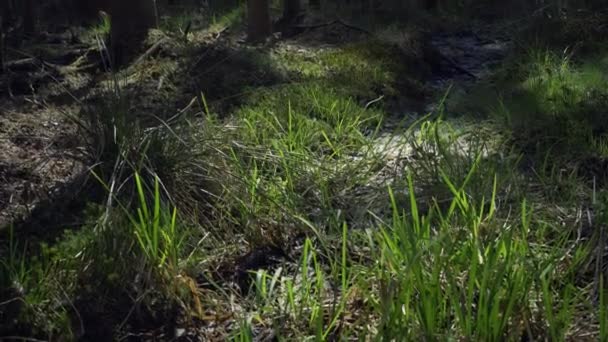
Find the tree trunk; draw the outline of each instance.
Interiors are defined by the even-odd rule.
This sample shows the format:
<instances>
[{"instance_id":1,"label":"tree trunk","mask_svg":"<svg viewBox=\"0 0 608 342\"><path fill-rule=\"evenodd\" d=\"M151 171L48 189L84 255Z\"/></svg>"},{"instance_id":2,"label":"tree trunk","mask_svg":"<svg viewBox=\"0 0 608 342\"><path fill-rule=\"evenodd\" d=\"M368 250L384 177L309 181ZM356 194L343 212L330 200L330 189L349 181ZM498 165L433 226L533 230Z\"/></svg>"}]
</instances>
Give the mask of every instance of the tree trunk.
<instances>
[{"instance_id":1,"label":"tree trunk","mask_svg":"<svg viewBox=\"0 0 608 342\"><path fill-rule=\"evenodd\" d=\"M34 0L24 0L23 5L23 35L30 36L35 33L36 20L34 4Z\"/></svg>"},{"instance_id":2,"label":"tree trunk","mask_svg":"<svg viewBox=\"0 0 608 342\"><path fill-rule=\"evenodd\" d=\"M140 44L147 36L148 29L154 26L156 22L154 0L112 0L109 6L109 10L112 22L111 27L111 44L114 55L114 63L119 66L126 61L127 52L137 50Z\"/></svg>"},{"instance_id":3,"label":"tree trunk","mask_svg":"<svg viewBox=\"0 0 608 342\"><path fill-rule=\"evenodd\" d=\"M12 2L9 0L0 0L0 17L2 20L2 28L6 28L12 25L13 18L14 16Z\"/></svg>"},{"instance_id":4,"label":"tree trunk","mask_svg":"<svg viewBox=\"0 0 608 342\"><path fill-rule=\"evenodd\" d=\"M5 38L3 18L3 14L4 13L0 12L0 74L4 73L5 69Z\"/></svg>"},{"instance_id":5,"label":"tree trunk","mask_svg":"<svg viewBox=\"0 0 608 342\"><path fill-rule=\"evenodd\" d=\"M425 0L425 9L428 10L433 10L437 9L439 4L439 0Z\"/></svg>"},{"instance_id":6,"label":"tree trunk","mask_svg":"<svg viewBox=\"0 0 608 342\"><path fill-rule=\"evenodd\" d=\"M309 0L309 7L313 9L318 10L321 8L321 0Z\"/></svg>"},{"instance_id":7,"label":"tree trunk","mask_svg":"<svg viewBox=\"0 0 608 342\"><path fill-rule=\"evenodd\" d=\"M301 5L300 0L285 0L283 1L284 5L283 18L286 22L290 22L292 20L299 14L301 9Z\"/></svg>"},{"instance_id":8,"label":"tree trunk","mask_svg":"<svg viewBox=\"0 0 608 342\"><path fill-rule=\"evenodd\" d=\"M269 0L248 0L248 41L262 41L272 33L269 4Z\"/></svg>"}]
</instances>

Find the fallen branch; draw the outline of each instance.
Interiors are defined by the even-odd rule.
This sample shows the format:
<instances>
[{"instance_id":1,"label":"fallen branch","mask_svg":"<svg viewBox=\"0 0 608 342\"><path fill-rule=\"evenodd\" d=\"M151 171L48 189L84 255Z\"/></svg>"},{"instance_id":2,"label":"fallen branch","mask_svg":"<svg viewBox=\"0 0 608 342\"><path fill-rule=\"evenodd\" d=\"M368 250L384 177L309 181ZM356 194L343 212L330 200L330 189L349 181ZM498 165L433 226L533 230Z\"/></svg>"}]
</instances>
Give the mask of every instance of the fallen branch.
<instances>
[{"instance_id":1,"label":"fallen branch","mask_svg":"<svg viewBox=\"0 0 608 342\"><path fill-rule=\"evenodd\" d=\"M163 43L167 42L169 39L169 37L164 37L158 41L154 44L137 59L131 66L134 66L140 64L153 54L157 52L159 50Z\"/></svg>"},{"instance_id":2,"label":"fallen branch","mask_svg":"<svg viewBox=\"0 0 608 342\"><path fill-rule=\"evenodd\" d=\"M315 29L332 25L338 23L337 19L332 21L318 24L314 25L295 25L291 26L294 28L303 29Z\"/></svg>"},{"instance_id":3,"label":"fallen branch","mask_svg":"<svg viewBox=\"0 0 608 342\"><path fill-rule=\"evenodd\" d=\"M25 69L27 71L36 68L46 67L57 70L62 66L47 62L41 58L15 49L10 49L10 50L19 54L26 57L19 60L5 61L4 66L5 70Z\"/></svg>"},{"instance_id":4,"label":"fallen branch","mask_svg":"<svg viewBox=\"0 0 608 342\"><path fill-rule=\"evenodd\" d=\"M383 95L379 96L379 97L368 102L366 104L364 107L366 109L367 109L372 105L377 102L381 101L384 97L384 95Z\"/></svg>"},{"instance_id":5,"label":"fallen branch","mask_svg":"<svg viewBox=\"0 0 608 342\"><path fill-rule=\"evenodd\" d=\"M26 58L18 60L7 61L4 63L4 67L8 69L23 69L28 68L34 66L34 67L38 67L40 66L38 58L32 57L28 57L30 58Z\"/></svg>"},{"instance_id":6,"label":"fallen branch","mask_svg":"<svg viewBox=\"0 0 608 342\"><path fill-rule=\"evenodd\" d=\"M329 22L312 25L294 25L291 27L305 30L308 29L316 29L329 26L336 24L338 24L357 31L362 32L369 35L372 35L373 33L363 28L350 24L346 22L341 19L337 19Z\"/></svg>"},{"instance_id":7,"label":"fallen branch","mask_svg":"<svg viewBox=\"0 0 608 342\"><path fill-rule=\"evenodd\" d=\"M75 48L70 50L66 50L56 55L45 58L54 62L52 63L63 65L68 65L79 58L93 50L94 49L88 48Z\"/></svg>"},{"instance_id":8,"label":"fallen branch","mask_svg":"<svg viewBox=\"0 0 608 342\"><path fill-rule=\"evenodd\" d=\"M365 33L369 35L373 35L373 33L372 32L360 27L350 24L346 22L341 19L337 19L336 22L348 28Z\"/></svg>"}]
</instances>

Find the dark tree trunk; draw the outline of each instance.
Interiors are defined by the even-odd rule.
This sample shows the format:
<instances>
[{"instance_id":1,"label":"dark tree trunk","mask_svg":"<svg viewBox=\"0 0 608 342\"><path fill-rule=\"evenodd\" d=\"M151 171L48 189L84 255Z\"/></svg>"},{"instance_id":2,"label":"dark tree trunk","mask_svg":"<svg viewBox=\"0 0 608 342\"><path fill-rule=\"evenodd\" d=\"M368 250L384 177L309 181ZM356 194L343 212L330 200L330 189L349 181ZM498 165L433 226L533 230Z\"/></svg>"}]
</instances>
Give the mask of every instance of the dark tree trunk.
<instances>
[{"instance_id":1,"label":"dark tree trunk","mask_svg":"<svg viewBox=\"0 0 608 342\"><path fill-rule=\"evenodd\" d=\"M109 9L112 23L111 28L111 44L114 57L114 61L116 65L123 64L126 60L127 52L138 50L140 44L147 36L148 29L154 26L156 22L154 0L110 0Z\"/></svg>"},{"instance_id":2,"label":"dark tree trunk","mask_svg":"<svg viewBox=\"0 0 608 342\"><path fill-rule=\"evenodd\" d=\"M4 73L5 69L5 38L3 18L2 13L0 13L0 74Z\"/></svg>"},{"instance_id":3,"label":"dark tree trunk","mask_svg":"<svg viewBox=\"0 0 608 342\"><path fill-rule=\"evenodd\" d=\"M12 23L14 16L13 8L11 0L0 0L0 17L2 21L1 25L4 28L8 27L13 24Z\"/></svg>"},{"instance_id":4,"label":"dark tree trunk","mask_svg":"<svg viewBox=\"0 0 608 342\"><path fill-rule=\"evenodd\" d=\"M248 41L262 41L272 33L269 5L269 0L248 0Z\"/></svg>"},{"instance_id":5,"label":"dark tree trunk","mask_svg":"<svg viewBox=\"0 0 608 342\"><path fill-rule=\"evenodd\" d=\"M425 0L425 9L430 10L432 10L437 9L437 8L439 4L439 0Z\"/></svg>"},{"instance_id":6,"label":"dark tree trunk","mask_svg":"<svg viewBox=\"0 0 608 342\"><path fill-rule=\"evenodd\" d=\"M283 19L288 22L292 21L293 19L297 17L301 10L301 5L300 0L284 0L283 2L284 4Z\"/></svg>"},{"instance_id":7,"label":"dark tree trunk","mask_svg":"<svg viewBox=\"0 0 608 342\"><path fill-rule=\"evenodd\" d=\"M35 13L34 0L24 0L23 5L23 31L24 35L29 36L35 33L36 25L36 18Z\"/></svg>"}]
</instances>

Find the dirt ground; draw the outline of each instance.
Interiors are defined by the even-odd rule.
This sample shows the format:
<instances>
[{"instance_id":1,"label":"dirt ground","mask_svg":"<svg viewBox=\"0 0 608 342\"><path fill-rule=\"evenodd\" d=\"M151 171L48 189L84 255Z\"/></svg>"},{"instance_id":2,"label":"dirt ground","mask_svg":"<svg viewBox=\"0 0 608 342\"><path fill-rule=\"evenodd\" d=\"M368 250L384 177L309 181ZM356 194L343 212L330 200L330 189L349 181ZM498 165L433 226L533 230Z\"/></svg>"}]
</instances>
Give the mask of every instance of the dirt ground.
<instances>
[{"instance_id":1,"label":"dirt ground","mask_svg":"<svg viewBox=\"0 0 608 342\"><path fill-rule=\"evenodd\" d=\"M59 28L54 33L44 32L19 46L7 48L5 69L0 76L0 232L13 225L24 227L34 225L46 228L50 225L62 225L61 229L80 224L71 220L77 217L72 215L73 206L83 206L90 198L87 186L93 181L88 168L96 162L91 152L86 116L87 111L105 109L98 105L111 89L116 75L124 84L124 90L133 101L127 110L159 116L172 115L180 108L183 97L172 96L177 93L186 97L195 92L186 93L178 89L174 91L159 91L164 79L170 75L177 66L175 47L170 39L162 46L153 51L155 56L163 57L168 64L146 65L142 62L134 77L111 74L102 52L100 41L82 28ZM133 49L135 59L163 37L151 35L149 43L144 43L140 49ZM172 85L165 82L165 89Z\"/></svg>"},{"instance_id":2,"label":"dirt ground","mask_svg":"<svg viewBox=\"0 0 608 342\"><path fill-rule=\"evenodd\" d=\"M39 208L42 203L56 200L59 193L79 175L83 172L82 153L82 141L74 119L79 110L79 92L87 87L92 78L89 73L69 70L69 66L78 64L83 61L76 52L81 52L81 44L70 46L67 42L55 37L43 37L31 45L36 48L19 50L9 50L6 70L0 76L0 227L6 227L12 223L21 221ZM46 51L64 51L64 56L44 55L40 48L43 44Z\"/></svg>"}]
</instances>

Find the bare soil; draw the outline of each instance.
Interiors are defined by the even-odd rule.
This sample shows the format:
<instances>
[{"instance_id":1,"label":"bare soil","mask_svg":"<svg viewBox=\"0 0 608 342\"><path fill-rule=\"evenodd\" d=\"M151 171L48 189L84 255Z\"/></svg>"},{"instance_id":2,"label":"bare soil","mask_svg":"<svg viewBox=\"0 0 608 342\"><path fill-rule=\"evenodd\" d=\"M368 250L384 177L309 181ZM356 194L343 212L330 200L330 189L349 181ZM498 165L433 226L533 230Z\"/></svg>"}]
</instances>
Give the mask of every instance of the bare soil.
<instances>
[{"instance_id":1,"label":"bare soil","mask_svg":"<svg viewBox=\"0 0 608 342\"><path fill-rule=\"evenodd\" d=\"M76 68L85 61L88 50L82 50L82 44L68 42L66 34L62 36L46 34L26 44L28 48L9 50L6 69L0 76L0 228L23 220L39 209L41 204L56 200L63 188L72 183L76 176L84 171L82 156L82 140L78 132L77 126L72 118L76 116L80 108L78 97L82 90L87 88L93 77L89 71L84 72Z\"/></svg>"}]
</instances>

